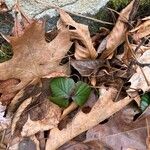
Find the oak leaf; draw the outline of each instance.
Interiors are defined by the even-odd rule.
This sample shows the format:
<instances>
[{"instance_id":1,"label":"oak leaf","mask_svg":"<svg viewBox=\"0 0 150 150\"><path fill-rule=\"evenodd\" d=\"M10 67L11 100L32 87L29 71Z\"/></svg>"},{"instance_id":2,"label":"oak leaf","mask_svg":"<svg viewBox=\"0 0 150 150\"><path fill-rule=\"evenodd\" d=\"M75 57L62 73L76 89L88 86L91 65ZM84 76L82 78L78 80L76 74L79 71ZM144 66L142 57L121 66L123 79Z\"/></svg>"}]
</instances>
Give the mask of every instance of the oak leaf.
<instances>
[{"instance_id":1,"label":"oak leaf","mask_svg":"<svg viewBox=\"0 0 150 150\"><path fill-rule=\"evenodd\" d=\"M128 105L118 112L113 116L109 120L108 122L104 124L100 124L95 127L91 129L87 132L86 140L88 141L99 140L103 143L108 144L106 145L112 148L110 149L120 150L121 148L125 150L125 149L132 148L138 150L138 149L142 150L146 149L146 148L147 127L145 119L147 118L149 124L150 122L150 116L144 117L144 116L141 118L134 121L135 117L139 112L135 107L130 107L134 105Z\"/></svg>"},{"instance_id":2,"label":"oak leaf","mask_svg":"<svg viewBox=\"0 0 150 150\"><path fill-rule=\"evenodd\" d=\"M81 111L78 112L70 123L67 124L66 128L59 130L58 128L54 128L50 131L49 138L47 141L46 146L46 150L49 150L49 147L51 147L51 150L55 150L56 149L68 141L87 130L93 127L98 124L102 121L108 118L115 113L124 107L133 100L128 97L124 98L125 99L118 101L120 102L113 102L113 100L116 96L117 92L117 90L113 88L105 89L107 88L102 88L101 90L101 94L99 98L92 108L90 112L87 114Z\"/></svg>"},{"instance_id":3,"label":"oak leaf","mask_svg":"<svg viewBox=\"0 0 150 150\"><path fill-rule=\"evenodd\" d=\"M88 59L88 58L91 59L95 59L97 56L96 51L93 45L92 40L90 36L90 33L87 25L81 24L74 21L66 12L61 9L58 11L60 12L61 22L60 24L64 24L69 27L69 29L71 37L72 40L76 40L75 43L75 57L77 60Z\"/></svg>"},{"instance_id":4,"label":"oak leaf","mask_svg":"<svg viewBox=\"0 0 150 150\"><path fill-rule=\"evenodd\" d=\"M66 71L67 67L61 66L59 64L61 60L65 55L69 49L71 47L72 43L70 40L70 36L69 31L66 27L62 26L59 30L58 35L49 43L48 44L45 40L45 33L43 23L35 21L33 23L29 25L27 29L25 30L24 34L19 37L11 37L10 40L13 50L13 54L14 52L12 59L9 60L0 64L0 80L7 80L11 78L20 80L19 84L10 86L7 90L8 93L14 92L19 90L26 86L27 84L33 80L41 78L44 76L49 75L53 73L65 73L66 75ZM0 87L0 93L4 93L3 92Z\"/></svg>"}]
</instances>

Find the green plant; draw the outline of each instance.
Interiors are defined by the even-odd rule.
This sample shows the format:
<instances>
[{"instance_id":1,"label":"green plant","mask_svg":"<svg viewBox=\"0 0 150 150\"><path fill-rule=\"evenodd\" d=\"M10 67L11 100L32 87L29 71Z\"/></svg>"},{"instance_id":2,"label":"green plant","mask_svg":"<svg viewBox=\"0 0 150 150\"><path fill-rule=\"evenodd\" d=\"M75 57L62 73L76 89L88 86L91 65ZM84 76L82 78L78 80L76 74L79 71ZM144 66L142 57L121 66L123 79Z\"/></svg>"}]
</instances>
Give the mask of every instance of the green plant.
<instances>
[{"instance_id":1,"label":"green plant","mask_svg":"<svg viewBox=\"0 0 150 150\"><path fill-rule=\"evenodd\" d=\"M141 96L141 98L140 107L143 112L150 104L150 93L149 92L144 94Z\"/></svg>"},{"instance_id":2,"label":"green plant","mask_svg":"<svg viewBox=\"0 0 150 150\"><path fill-rule=\"evenodd\" d=\"M10 59L12 56L11 46L6 44L1 44L0 49L0 63Z\"/></svg>"},{"instance_id":3,"label":"green plant","mask_svg":"<svg viewBox=\"0 0 150 150\"><path fill-rule=\"evenodd\" d=\"M81 106L85 104L88 99L89 96L91 92L91 87L87 84L81 81L75 83L73 79L69 78L68 78L58 77L60 78L55 78L50 82L50 86L51 92L50 100L61 107L66 107L71 103L69 102L74 101L77 105Z\"/></svg>"}]
</instances>

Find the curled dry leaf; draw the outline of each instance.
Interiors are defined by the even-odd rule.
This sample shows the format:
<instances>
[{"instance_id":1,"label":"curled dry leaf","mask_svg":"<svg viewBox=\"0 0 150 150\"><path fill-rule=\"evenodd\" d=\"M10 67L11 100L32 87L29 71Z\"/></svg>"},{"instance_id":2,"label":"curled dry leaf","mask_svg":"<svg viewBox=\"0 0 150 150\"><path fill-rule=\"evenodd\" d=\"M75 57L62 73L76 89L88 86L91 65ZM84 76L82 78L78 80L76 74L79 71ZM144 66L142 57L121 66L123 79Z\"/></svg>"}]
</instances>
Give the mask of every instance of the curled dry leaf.
<instances>
[{"instance_id":1,"label":"curled dry leaf","mask_svg":"<svg viewBox=\"0 0 150 150\"><path fill-rule=\"evenodd\" d=\"M66 27L62 26L59 30L58 35L49 43L48 44L45 40L45 33L43 23L34 21L33 23L29 25L27 29L25 30L24 34L19 37L12 37L10 38L10 42L12 46L14 55L13 55L12 59L9 60L0 64L0 70L1 74L0 76L0 80L7 80L11 78L17 79L20 81L19 84L15 85L10 85L9 88L9 93L18 91L19 90L26 86L27 84L33 80L38 79L55 72L60 72L66 74L68 69L64 66L60 66L59 64L61 60L65 55L70 48L72 44L70 40L70 36L69 31ZM0 93L4 94L3 93L3 91L0 87Z\"/></svg>"},{"instance_id":2,"label":"curled dry leaf","mask_svg":"<svg viewBox=\"0 0 150 150\"><path fill-rule=\"evenodd\" d=\"M101 59L102 58L112 58L112 57L114 53L114 52L119 45L122 44L125 39L125 35L128 28L128 25L127 27L126 22L128 22L134 5L135 1L136 0L133 0L127 7L122 10L118 19L113 29L110 33L101 43L98 48L98 53L102 53Z\"/></svg>"},{"instance_id":3,"label":"curled dry leaf","mask_svg":"<svg viewBox=\"0 0 150 150\"><path fill-rule=\"evenodd\" d=\"M90 112L87 114L86 114L81 111L78 112L73 119L64 129L60 130L58 128L54 128L50 131L49 138L47 141L46 146L46 150L50 150L48 149L51 148L51 150L55 150L56 149L68 141L85 131L93 127L98 124L102 121L114 114L114 113L118 111L128 104L132 100L128 97L124 98L126 99L121 100L118 102L113 102L113 100L115 97L117 93L117 92L114 88L110 88L107 90L106 88L102 88L100 97L92 108Z\"/></svg>"},{"instance_id":4,"label":"curled dry leaf","mask_svg":"<svg viewBox=\"0 0 150 150\"><path fill-rule=\"evenodd\" d=\"M149 83L150 85L150 69L149 65L144 67L143 66L142 71L137 65L136 73L134 74L133 75L130 79L129 82L131 82L131 84L130 89L126 92L131 93L141 89L144 92L148 91L150 88ZM143 64L145 63L148 64L150 63L150 50L148 50L144 52L142 56L138 58L138 61Z\"/></svg>"},{"instance_id":5,"label":"curled dry leaf","mask_svg":"<svg viewBox=\"0 0 150 150\"><path fill-rule=\"evenodd\" d=\"M88 27L89 26L78 23L76 23L66 12L61 9L59 9L61 20L61 22L59 22L59 26L61 26L63 24L67 25L69 29L71 37L71 39L76 40L78 40L75 43L75 58L78 60L90 58L88 59L95 59L97 56L96 51L93 46L92 40L90 36L89 29L88 31Z\"/></svg>"},{"instance_id":6,"label":"curled dry leaf","mask_svg":"<svg viewBox=\"0 0 150 150\"><path fill-rule=\"evenodd\" d=\"M145 21L144 22L134 29L129 32L133 34L132 38L133 36L134 40L138 41L144 37L148 36L149 34L150 36L150 19L149 19Z\"/></svg>"}]
</instances>

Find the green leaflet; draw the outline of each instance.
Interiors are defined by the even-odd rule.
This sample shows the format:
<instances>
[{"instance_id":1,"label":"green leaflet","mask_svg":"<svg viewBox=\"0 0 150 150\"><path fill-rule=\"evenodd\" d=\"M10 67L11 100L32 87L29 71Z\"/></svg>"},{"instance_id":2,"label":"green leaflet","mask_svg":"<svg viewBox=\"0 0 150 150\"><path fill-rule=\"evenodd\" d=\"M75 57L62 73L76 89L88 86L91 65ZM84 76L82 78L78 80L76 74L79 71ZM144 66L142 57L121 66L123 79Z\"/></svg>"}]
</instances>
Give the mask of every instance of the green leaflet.
<instances>
[{"instance_id":1,"label":"green leaflet","mask_svg":"<svg viewBox=\"0 0 150 150\"><path fill-rule=\"evenodd\" d=\"M0 63L10 59L12 56L11 46L2 44L1 46L0 44Z\"/></svg>"},{"instance_id":2,"label":"green leaflet","mask_svg":"<svg viewBox=\"0 0 150 150\"><path fill-rule=\"evenodd\" d=\"M150 93L146 93L142 95L141 98L140 107L143 112L150 104Z\"/></svg>"},{"instance_id":3,"label":"green leaflet","mask_svg":"<svg viewBox=\"0 0 150 150\"><path fill-rule=\"evenodd\" d=\"M85 83L80 81L76 83L75 88L74 94L75 92L75 95L71 98L80 106L81 106L85 104L91 92L91 90L90 86L89 86Z\"/></svg>"},{"instance_id":4,"label":"green leaflet","mask_svg":"<svg viewBox=\"0 0 150 150\"><path fill-rule=\"evenodd\" d=\"M68 99L61 97L49 97L50 101L51 101L59 106L64 108L68 106L69 104L69 103Z\"/></svg>"},{"instance_id":5,"label":"green leaflet","mask_svg":"<svg viewBox=\"0 0 150 150\"><path fill-rule=\"evenodd\" d=\"M56 78L52 80L50 84L50 88L52 93L52 96L56 97L60 97L69 98L70 94L74 87L74 83L75 84L73 80L69 78L65 78L61 77L60 78Z\"/></svg>"},{"instance_id":6,"label":"green leaflet","mask_svg":"<svg viewBox=\"0 0 150 150\"><path fill-rule=\"evenodd\" d=\"M78 105L81 106L85 104L88 99L89 96L91 92L91 89L89 85L81 81L80 81L76 83L72 79L68 78L58 77L60 78L56 78L51 81L50 84L51 94L52 92L50 99L52 102L60 106L61 107L67 107L69 104L71 99L72 100Z\"/></svg>"}]
</instances>

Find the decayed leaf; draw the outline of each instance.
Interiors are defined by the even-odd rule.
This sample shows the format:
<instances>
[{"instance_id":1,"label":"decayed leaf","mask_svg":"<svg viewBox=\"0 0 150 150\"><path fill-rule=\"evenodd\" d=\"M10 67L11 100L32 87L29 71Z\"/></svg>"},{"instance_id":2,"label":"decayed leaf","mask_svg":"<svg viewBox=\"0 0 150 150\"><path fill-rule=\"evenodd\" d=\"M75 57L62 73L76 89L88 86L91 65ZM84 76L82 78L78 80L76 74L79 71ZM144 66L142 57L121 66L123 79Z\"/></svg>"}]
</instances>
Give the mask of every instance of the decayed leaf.
<instances>
[{"instance_id":1,"label":"decayed leaf","mask_svg":"<svg viewBox=\"0 0 150 150\"><path fill-rule=\"evenodd\" d=\"M19 120L21 115L26 107L32 102L32 98L29 98L25 100L20 106L16 112L12 121L11 128L11 134L13 135L16 128L16 125L18 121Z\"/></svg>"},{"instance_id":2,"label":"decayed leaf","mask_svg":"<svg viewBox=\"0 0 150 150\"><path fill-rule=\"evenodd\" d=\"M43 118L44 119L38 120L32 120L30 116L31 115L28 115L28 119L26 123L24 125L22 129L21 134L24 137L34 135L36 133L40 131L44 131L57 127L58 124L60 119L61 113L61 109L57 106L55 104L48 102L51 104L45 108L47 110L46 114L47 113ZM31 114L33 115L37 115L36 112L35 114ZM47 103L44 105L48 105ZM45 100L48 101L48 99ZM39 107L41 107L40 105Z\"/></svg>"},{"instance_id":3,"label":"decayed leaf","mask_svg":"<svg viewBox=\"0 0 150 150\"><path fill-rule=\"evenodd\" d=\"M58 34L55 39L48 43L45 40L45 34L44 30L43 23L34 21L25 31L23 35L19 37L12 37L10 40L13 50L13 54L14 52L13 58L8 61L4 62L0 64L0 70L1 74L0 76L0 80L7 80L11 78L17 79L20 80L19 84L15 85L10 85L7 91L9 93L17 91L21 89L27 85L30 82L35 79L38 79L43 77L44 76L49 75L52 73L62 72L66 74L67 67L61 66L59 64L61 60L65 55L69 49L71 47L72 43L70 40L70 36L69 31L66 27L61 26L61 27ZM3 91L0 87L0 93L3 93Z\"/></svg>"},{"instance_id":4,"label":"decayed leaf","mask_svg":"<svg viewBox=\"0 0 150 150\"><path fill-rule=\"evenodd\" d=\"M150 35L150 19L149 19L145 21L144 22L134 29L130 31L133 35L134 40L138 41L142 38L147 36Z\"/></svg>"},{"instance_id":5,"label":"decayed leaf","mask_svg":"<svg viewBox=\"0 0 150 150\"><path fill-rule=\"evenodd\" d=\"M97 56L96 51L93 46L91 37L90 36L89 29L88 31L88 26L78 23L75 22L66 12L61 9L58 11L60 12L61 20L60 27L63 24L67 25L69 29L71 37L74 40L78 40L75 43L75 56L77 60L88 59L86 58L95 59Z\"/></svg>"},{"instance_id":6,"label":"decayed leaf","mask_svg":"<svg viewBox=\"0 0 150 150\"><path fill-rule=\"evenodd\" d=\"M8 92L10 86L14 86L18 84L20 82L18 80L12 79L8 79L10 80L2 81L0 83L0 89L1 93L3 93L0 97L0 101L4 104L9 104L12 98L15 96L16 92Z\"/></svg>"},{"instance_id":7,"label":"decayed leaf","mask_svg":"<svg viewBox=\"0 0 150 150\"><path fill-rule=\"evenodd\" d=\"M93 71L97 71L97 69L103 66L105 61L103 60L73 60L72 59L71 64L76 70L78 70L79 73L83 76L89 76L93 73L95 72Z\"/></svg>"},{"instance_id":8,"label":"decayed leaf","mask_svg":"<svg viewBox=\"0 0 150 150\"><path fill-rule=\"evenodd\" d=\"M137 67L136 72L130 79L129 82L131 82L131 85L129 91L128 89L128 93L133 92L137 90L142 89L144 93L145 92L148 91L150 87L149 88L150 78L150 69L149 65L147 66L146 66L142 68L143 72L141 70L139 67ZM143 64L145 63L148 64L150 63L150 50L148 50L144 52L142 56L138 58L138 61Z\"/></svg>"},{"instance_id":9,"label":"decayed leaf","mask_svg":"<svg viewBox=\"0 0 150 150\"><path fill-rule=\"evenodd\" d=\"M27 95L30 93L24 93L24 98L28 98L26 99L24 99L23 103L20 105L16 112L12 121L12 127L11 125L12 135L20 137L20 135L24 137L33 135L38 132L41 131L48 130L52 128L57 127L57 125L59 122L61 116L61 112L62 110L58 106L51 102L50 102L48 98L50 94L48 87L49 86L49 82L47 79L42 82L42 88L41 85L40 85L36 87L30 95ZM32 90L32 88L28 88L31 90ZM24 90L25 92L28 90Z\"/></svg>"},{"instance_id":10,"label":"decayed leaf","mask_svg":"<svg viewBox=\"0 0 150 150\"><path fill-rule=\"evenodd\" d=\"M135 0L134 0L125 8L124 8L120 14L120 15L115 25L115 26L111 32L101 43L98 48L98 53L102 53L102 58L108 58L106 57L112 58L114 52L119 45L122 44L125 39L125 35L128 27L127 28L126 22L129 21L130 16L135 2Z\"/></svg>"},{"instance_id":11,"label":"decayed leaf","mask_svg":"<svg viewBox=\"0 0 150 150\"><path fill-rule=\"evenodd\" d=\"M99 125L91 129L87 132L87 141L94 140L95 138L95 140L99 139L102 143L104 143L108 146L115 150L119 150L122 149L127 150L125 149L130 148L138 150L144 150L146 149L146 145L147 129L146 122L145 118L141 118L140 120L132 121L134 120L134 116L139 112L137 110L132 108L133 107L126 107L117 113L111 118L109 120L107 123ZM148 119L148 122L150 122L150 116L146 119Z\"/></svg>"},{"instance_id":12,"label":"decayed leaf","mask_svg":"<svg viewBox=\"0 0 150 150\"><path fill-rule=\"evenodd\" d=\"M98 84L96 85L101 85L105 83L108 84L116 82L115 80L121 79L124 78L129 78L127 77L131 76L132 72L130 68L128 69L126 65L122 63L119 59L115 59L115 58L108 61L107 59L107 61L102 59L90 60L73 60L71 61L71 65L83 76L87 76L91 78L91 82L93 85Z\"/></svg>"},{"instance_id":13,"label":"decayed leaf","mask_svg":"<svg viewBox=\"0 0 150 150\"><path fill-rule=\"evenodd\" d=\"M48 99L47 99L42 102L45 104L42 105L40 105L35 108L32 108L34 109L28 112L30 113L25 114L23 113L21 114L19 120L18 118L18 122L16 122L16 126L15 130L20 130L16 132L21 132L21 136L25 137L28 136L34 135L36 133L40 131L43 131L51 129L55 127L56 127L59 122L59 121L61 114L61 109L57 106L54 104L50 102L48 102ZM43 105L44 105L46 106L44 107ZM42 108L37 108L40 107ZM47 104L46 102L47 100ZM43 109L45 110L42 110ZM34 111L36 112L33 112Z\"/></svg>"},{"instance_id":14,"label":"decayed leaf","mask_svg":"<svg viewBox=\"0 0 150 150\"><path fill-rule=\"evenodd\" d=\"M128 97L124 98L126 99L121 100L118 102L113 102L113 100L115 97L117 92L114 88L110 88L107 90L106 88L102 88L100 97L92 108L90 112L87 114L86 114L81 111L78 112L73 119L68 125L67 123L67 127L61 130L57 129L59 128L54 128L50 131L49 138L47 141L46 148L46 150L50 150L48 149L51 148L51 150L55 150L56 149L68 141L85 131L91 128L107 118L113 114L121 109L128 104L132 100Z\"/></svg>"}]
</instances>

